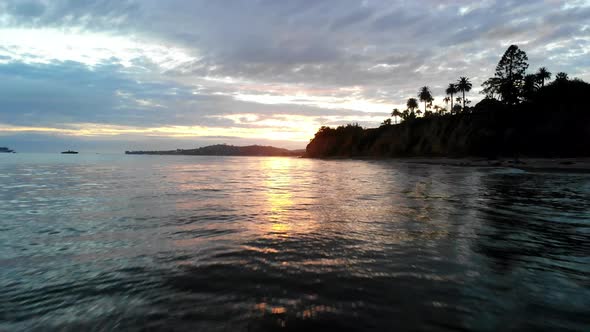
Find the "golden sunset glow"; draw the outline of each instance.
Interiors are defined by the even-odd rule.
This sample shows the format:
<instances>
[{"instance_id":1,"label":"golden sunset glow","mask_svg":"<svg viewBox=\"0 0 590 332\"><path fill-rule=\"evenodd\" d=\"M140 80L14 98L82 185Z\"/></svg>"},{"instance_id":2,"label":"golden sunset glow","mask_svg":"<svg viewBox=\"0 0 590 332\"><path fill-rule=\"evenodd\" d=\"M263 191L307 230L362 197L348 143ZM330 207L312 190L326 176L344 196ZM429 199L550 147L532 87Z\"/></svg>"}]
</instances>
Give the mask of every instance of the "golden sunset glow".
<instances>
[{"instance_id":1,"label":"golden sunset glow","mask_svg":"<svg viewBox=\"0 0 590 332\"><path fill-rule=\"evenodd\" d=\"M325 125L344 123L350 123L358 121L377 121L382 117L373 115L357 116L326 116L322 117L284 114L278 114L267 116L249 113L239 113L226 115L210 116L210 118L224 119L232 121L234 126L225 127L173 125L154 127L146 127L89 123L78 123L64 124L59 127L39 126L23 126L4 124L0 123L0 135L14 133L27 133L50 134L77 137L103 137L126 136L162 137L182 138L201 137L237 137L255 139L262 139L301 142L308 142L320 126ZM151 103L141 99L138 103ZM161 107L157 105L153 107Z\"/></svg>"},{"instance_id":2,"label":"golden sunset glow","mask_svg":"<svg viewBox=\"0 0 590 332\"><path fill-rule=\"evenodd\" d=\"M243 128L245 127L216 127L192 126L140 127L95 124L90 123L84 123L80 124L73 124L63 128L26 126L0 125L0 135L12 133L32 133L57 134L66 136L85 137L111 137L123 135L139 135L147 137L171 137L180 138L203 137L218 136L216 137L229 136L237 136L245 138L257 138L273 140L285 140L306 142L312 137L317 127L309 125L298 128L296 123L290 123L288 127L284 128L276 128L268 126Z\"/></svg>"}]
</instances>

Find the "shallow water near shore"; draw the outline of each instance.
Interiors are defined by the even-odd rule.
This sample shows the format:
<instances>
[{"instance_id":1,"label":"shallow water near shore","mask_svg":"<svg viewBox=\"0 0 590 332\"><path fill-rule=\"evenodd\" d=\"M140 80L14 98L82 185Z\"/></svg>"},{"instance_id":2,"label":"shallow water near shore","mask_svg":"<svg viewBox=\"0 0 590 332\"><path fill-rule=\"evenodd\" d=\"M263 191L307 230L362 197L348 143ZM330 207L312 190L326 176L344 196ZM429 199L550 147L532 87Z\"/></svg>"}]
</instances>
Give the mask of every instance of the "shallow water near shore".
<instances>
[{"instance_id":1,"label":"shallow water near shore","mask_svg":"<svg viewBox=\"0 0 590 332\"><path fill-rule=\"evenodd\" d=\"M471 331L587 331L590 323L590 174L529 172L505 168L458 167L385 161L244 157L78 155L16 154L0 156L0 331L152 330L177 331L372 330Z\"/></svg>"}]
</instances>

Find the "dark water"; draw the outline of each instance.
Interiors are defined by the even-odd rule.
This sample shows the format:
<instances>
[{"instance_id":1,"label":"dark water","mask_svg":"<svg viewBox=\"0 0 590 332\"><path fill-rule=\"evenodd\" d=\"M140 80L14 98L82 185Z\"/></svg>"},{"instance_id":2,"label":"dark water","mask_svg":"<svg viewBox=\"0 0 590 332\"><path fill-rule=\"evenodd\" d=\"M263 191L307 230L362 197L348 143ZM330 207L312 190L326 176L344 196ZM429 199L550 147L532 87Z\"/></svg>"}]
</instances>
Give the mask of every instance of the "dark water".
<instances>
[{"instance_id":1,"label":"dark water","mask_svg":"<svg viewBox=\"0 0 590 332\"><path fill-rule=\"evenodd\" d=\"M324 161L286 158L26 155L0 155L0 331L100 331L104 330L201 331L335 330L490 331L590 331L590 174L526 173L518 170L461 168L407 164L389 161Z\"/></svg>"}]
</instances>

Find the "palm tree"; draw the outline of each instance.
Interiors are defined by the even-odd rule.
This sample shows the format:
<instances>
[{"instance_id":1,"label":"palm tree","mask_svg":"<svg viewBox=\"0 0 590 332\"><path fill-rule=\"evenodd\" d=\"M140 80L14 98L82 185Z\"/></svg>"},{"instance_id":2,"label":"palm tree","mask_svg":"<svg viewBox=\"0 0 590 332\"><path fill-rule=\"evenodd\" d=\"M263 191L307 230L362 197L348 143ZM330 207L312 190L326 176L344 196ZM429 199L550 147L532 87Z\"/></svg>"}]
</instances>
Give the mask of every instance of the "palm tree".
<instances>
[{"instance_id":1,"label":"palm tree","mask_svg":"<svg viewBox=\"0 0 590 332\"><path fill-rule=\"evenodd\" d=\"M406 105L411 112L413 113L415 109L419 108L418 107L418 101L414 98L409 98Z\"/></svg>"},{"instance_id":2,"label":"palm tree","mask_svg":"<svg viewBox=\"0 0 590 332\"><path fill-rule=\"evenodd\" d=\"M457 89L463 93L463 111L465 108L465 92L469 92L471 90L472 86L472 84L467 77L460 77L457 83Z\"/></svg>"},{"instance_id":3,"label":"palm tree","mask_svg":"<svg viewBox=\"0 0 590 332\"><path fill-rule=\"evenodd\" d=\"M440 115L441 115L442 109L443 108L437 105L434 105L435 114Z\"/></svg>"},{"instance_id":4,"label":"palm tree","mask_svg":"<svg viewBox=\"0 0 590 332\"><path fill-rule=\"evenodd\" d=\"M557 81L564 82L562 81L567 81L569 78L567 73L563 72L560 72L556 74L555 79Z\"/></svg>"},{"instance_id":5,"label":"palm tree","mask_svg":"<svg viewBox=\"0 0 590 332\"><path fill-rule=\"evenodd\" d=\"M397 124L398 117L401 117L402 113L396 108L394 108L391 114L392 118L393 116L396 124Z\"/></svg>"},{"instance_id":6,"label":"palm tree","mask_svg":"<svg viewBox=\"0 0 590 332\"><path fill-rule=\"evenodd\" d=\"M540 78L540 74L527 74L524 79L524 83L522 87L522 93L525 100L531 100L535 92L539 89L538 82Z\"/></svg>"},{"instance_id":7,"label":"palm tree","mask_svg":"<svg viewBox=\"0 0 590 332\"><path fill-rule=\"evenodd\" d=\"M451 102L451 98L447 96L448 97L443 98L443 100L445 103L448 108L449 102L450 100Z\"/></svg>"},{"instance_id":8,"label":"palm tree","mask_svg":"<svg viewBox=\"0 0 590 332\"><path fill-rule=\"evenodd\" d=\"M424 86L419 90L418 95L420 101L424 102L425 106L425 108L424 112L428 111L427 110L427 104L431 103L433 100L433 98L430 90L428 86Z\"/></svg>"},{"instance_id":9,"label":"palm tree","mask_svg":"<svg viewBox=\"0 0 590 332\"><path fill-rule=\"evenodd\" d=\"M454 106L452 110L452 114L458 114L460 113L462 109L461 105L462 101L462 98L460 97L456 97L455 100L456 104Z\"/></svg>"},{"instance_id":10,"label":"palm tree","mask_svg":"<svg viewBox=\"0 0 590 332\"><path fill-rule=\"evenodd\" d=\"M404 121L408 119L410 116L410 111L407 109L402 112L401 116Z\"/></svg>"},{"instance_id":11,"label":"palm tree","mask_svg":"<svg viewBox=\"0 0 590 332\"><path fill-rule=\"evenodd\" d=\"M550 79L552 74L545 68L547 67L540 67L536 75L539 80L541 80L541 87L544 87L544 82L547 78L548 81Z\"/></svg>"},{"instance_id":12,"label":"palm tree","mask_svg":"<svg viewBox=\"0 0 590 332\"><path fill-rule=\"evenodd\" d=\"M456 85L454 83L450 83L446 90L446 94L449 95L450 95L451 109L452 111L453 107L453 95L457 93L458 93L458 89Z\"/></svg>"}]
</instances>

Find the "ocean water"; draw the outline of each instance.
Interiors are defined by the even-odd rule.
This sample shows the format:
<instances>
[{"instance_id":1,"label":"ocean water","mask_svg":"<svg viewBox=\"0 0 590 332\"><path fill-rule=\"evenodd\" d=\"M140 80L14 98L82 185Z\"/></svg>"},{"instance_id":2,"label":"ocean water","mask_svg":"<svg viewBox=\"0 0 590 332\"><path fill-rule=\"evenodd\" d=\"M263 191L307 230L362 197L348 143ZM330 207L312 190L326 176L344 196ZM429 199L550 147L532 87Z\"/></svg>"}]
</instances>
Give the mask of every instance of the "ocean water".
<instances>
[{"instance_id":1,"label":"ocean water","mask_svg":"<svg viewBox=\"0 0 590 332\"><path fill-rule=\"evenodd\" d=\"M398 161L314 160L295 158L17 154L0 156L0 331L366 331L590 331L590 175L410 164Z\"/></svg>"}]
</instances>

